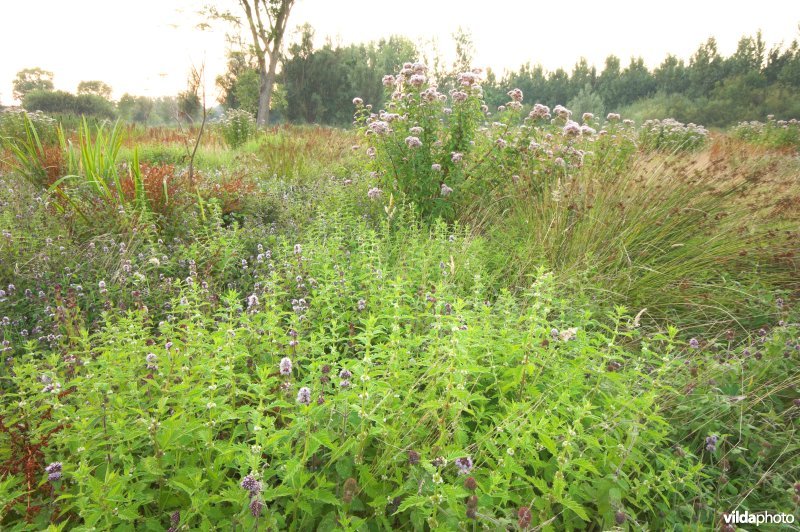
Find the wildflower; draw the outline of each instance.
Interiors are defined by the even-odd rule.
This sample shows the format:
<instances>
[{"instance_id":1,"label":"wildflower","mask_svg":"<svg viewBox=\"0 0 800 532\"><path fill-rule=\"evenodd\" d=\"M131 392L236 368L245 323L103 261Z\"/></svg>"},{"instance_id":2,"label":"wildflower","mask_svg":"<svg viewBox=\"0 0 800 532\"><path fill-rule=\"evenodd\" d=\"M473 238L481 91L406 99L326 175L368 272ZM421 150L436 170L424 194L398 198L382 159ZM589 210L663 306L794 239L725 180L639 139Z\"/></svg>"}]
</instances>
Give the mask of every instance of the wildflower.
<instances>
[{"instance_id":1,"label":"wildflower","mask_svg":"<svg viewBox=\"0 0 800 532\"><path fill-rule=\"evenodd\" d=\"M408 453L408 460L410 465L416 465L419 463L420 459L420 455L417 451L413 450L409 450Z\"/></svg>"},{"instance_id":2,"label":"wildflower","mask_svg":"<svg viewBox=\"0 0 800 532\"><path fill-rule=\"evenodd\" d=\"M340 379L349 379L352 377L352 373L348 370L346 369L342 369L339 374Z\"/></svg>"},{"instance_id":3,"label":"wildflower","mask_svg":"<svg viewBox=\"0 0 800 532\"><path fill-rule=\"evenodd\" d=\"M470 491L474 491L477 487L477 483L474 477L470 476L465 479L464 483L464 487Z\"/></svg>"},{"instance_id":4,"label":"wildflower","mask_svg":"<svg viewBox=\"0 0 800 532\"><path fill-rule=\"evenodd\" d=\"M368 157L373 158L376 156L376 148L374 147L369 147L366 151L366 153Z\"/></svg>"},{"instance_id":5,"label":"wildflower","mask_svg":"<svg viewBox=\"0 0 800 532\"><path fill-rule=\"evenodd\" d=\"M367 195L369 199L374 200L375 200L381 197L383 192L380 188L375 187L368 189Z\"/></svg>"},{"instance_id":6,"label":"wildflower","mask_svg":"<svg viewBox=\"0 0 800 532\"><path fill-rule=\"evenodd\" d=\"M529 118L534 119L542 119L550 117L550 108L545 105L538 103L534 105L533 110L528 114Z\"/></svg>"},{"instance_id":7,"label":"wildflower","mask_svg":"<svg viewBox=\"0 0 800 532\"><path fill-rule=\"evenodd\" d=\"M279 366L280 370L280 375L287 376L291 375L292 369L292 362L290 358L286 357L281 359Z\"/></svg>"},{"instance_id":8,"label":"wildflower","mask_svg":"<svg viewBox=\"0 0 800 532\"><path fill-rule=\"evenodd\" d=\"M158 368L156 364L157 363L157 359L158 357L154 353L150 353L146 355L146 365L147 369L152 370L157 370Z\"/></svg>"},{"instance_id":9,"label":"wildflower","mask_svg":"<svg viewBox=\"0 0 800 532\"><path fill-rule=\"evenodd\" d=\"M626 520L626 515L622 510L618 510L615 514L615 521L617 525L622 525Z\"/></svg>"},{"instance_id":10,"label":"wildflower","mask_svg":"<svg viewBox=\"0 0 800 532\"><path fill-rule=\"evenodd\" d=\"M432 172L433 171L437 172L441 171L442 167L441 164L435 163L431 165Z\"/></svg>"},{"instance_id":11,"label":"wildflower","mask_svg":"<svg viewBox=\"0 0 800 532\"><path fill-rule=\"evenodd\" d=\"M518 524L521 529L527 528L531 524L532 514L530 508L526 506L521 506L517 512L518 520Z\"/></svg>"},{"instance_id":12,"label":"wildflower","mask_svg":"<svg viewBox=\"0 0 800 532\"><path fill-rule=\"evenodd\" d=\"M575 136L579 135L581 131L579 124L569 119L563 128L563 134L566 136Z\"/></svg>"},{"instance_id":13,"label":"wildflower","mask_svg":"<svg viewBox=\"0 0 800 532\"><path fill-rule=\"evenodd\" d=\"M250 503L249 507L252 517L259 517L264 507L264 503L257 498L253 498Z\"/></svg>"},{"instance_id":14,"label":"wildflower","mask_svg":"<svg viewBox=\"0 0 800 532\"><path fill-rule=\"evenodd\" d=\"M299 389L297 396L297 402L304 405L309 405L311 400L311 394L310 389L306 387L303 387Z\"/></svg>"},{"instance_id":15,"label":"wildflower","mask_svg":"<svg viewBox=\"0 0 800 532\"><path fill-rule=\"evenodd\" d=\"M458 103L463 102L467 99L468 96L466 92L461 91L452 91L450 95L454 102Z\"/></svg>"},{"instance_id":16,"label":"wildflower","mask_svg":"<svg viewBox=\"0 0 800 532\"><path fill-rule=\"evenodd\" d=\"M99 292L102 294L107 292L106 285L105 281L102 280L98 282Z\"/></svg>"},{"instance_id":17,"label":"wildflower","mask_svg":"<svg viewBox=\"0 0 800 532\"><path fill-rule=\"evenodd\" d=\"M608 121L612 122L616 122L620 120L620 114L616 113L608 113L607 118Z\"/></svg>"},{"instance_id":18,"label":"wildflower","mask_svg":"<svg viewBox=\"0 0 800 532\"><path fill-rule=\"evenodd\" d=\"M498 138L495 142L499 149L505 149L507 146L507 141L501 138Z\"/></svg>"},{"instance_id":19,"label":"wildflower","mask_svg":"<svg viewBox=\"0 0 800 532\"><path fill-rule=\"evenodd\" d=\"M251 497L257 495L261 492L262 488L261 482L256 479L253 475L246 475L242 480L240 484L241 487L246 490L250 493Z\"/></svg>"},{"instance_id":20,"label":"wildflower","mask_svg":"<svg viewBox=\"0 0 800 532\"><path fill-rule=\"evenodd\" d=\"M472 470L473 464L472 459L468 456L464 456L466 457L457 458L454 463L459 468L458 474L462 475L467 474Z\"/></svg>"},{"instance_id":21,"label":"wildflower","mask_svg":"<svg viewBox=\"0 0 800 532\"><path fill-rule=\"evenodd\" d=\"M48 480L52 482L60 480L62 475L62 462L52 462L45 468L45 472L48 473Z\"/></svg>"},{"instance_id":22,"label":"wildflower","mask_svg":"<svg viewBox=\"0 0 800 532\"><path fill-rule=\"evenodd\" d=\"M553 114L554 113L560 118L567 120L571 117L572 113L569 109L566 108L561 105L557 105L553 110Z\"/></svg>"},{"instance_id":23,"label":"wildflower","mask_svg":"<svg viewBox=\"0 0 800 532\"><path fill-rule=\"evenodd\" d=\"M414 136L409 136L405 138L405 140L406 145L410 148L415 148L423 146L421 141L418 137Z\"/></svg>"},{"instance_id":24,"label":"wildflower","mask_svg":"<svg viewBox=\"0 0 800 532\"><path fill-rule=\"evenodd\" d=\"M426 79L425 75L419 74L415 74L410 77L409 82L412 86L416 87L420 87L425 83Z\"/></svg>"},{"instance_id":25,"label":"wildflower","mask_svg":"<svg viewBox=\"0 0 800 532\"><path fill-rule=\"evenodd\" d=\"M382 82L385 87L392 87L395 83L396 81L394 76L392 75L384 75L382 79Z\"/></svg>"},{"instance_id":26,"label":"wildflower","mask_svg":"<svg viewBox=\"0 0 800 532\"><path fill-rule=\"evenodd\" d=\"M258 304L259 302L258 298L255 294L251 294L247 299L247 306L248 310L254 309Z\"/></svg>"},{"instance_id":27,"label":"wildflower","mask_svg":"<svg viewBox=\"0 0 800 532\"><path fill-rule=\"evenodd\" d=\"M366 306L366 301L363 299L359 299L357 305L358 310L361 311L365 310Z\"/></svg>"},{"instance_id":28,"label":"wildflower","mask_svg":"<svg viewBox=\"0 0 800 532\"><path fill-rule=\"evenodd\" d=\"M784 300L780 297L776 299L776 305L778 309L778 310L782 310L784 306Z\"/></svg>"},{"instance_id":29,"label":"wildflower","mask_svg":"<svg viewBox=\"0 0 800 532\"><path fill-rule=\"evenodd\" d=\"M457 79L459 83L463 87L470 87L478 82L478 76L473 72L465 72L458 74Z\"/></svg>"},{"instance_id":30,"label":"wildflower","mask_svg":"<svg viewBox=\"0 0 800 532\"><path fill-rule=\"evenodd\" d=\"M443 182L440 189L440 193L442 197L446 197L450 195L453 191L454 190L445 184Z\"/></svg>"},{"instance_id":31,"label":"wildflower","mask_svg":"<svg viewBox=\"0 0 800 532\"><path fill-rule=\"evenodd\" d=\"M459 152L451 152L451 161L455 163L462 161L463 158L463 154Z\"/></svg>"},{"instance_id":32,"label":"wildflower","mask_svg":"<svg viewBox=\"0 0 800 532\"><path fill-rule=\"evenodd\" d=\"M589 112L584 112L582 115L582 120L584 123L589 121L593 119L594 118L594 114Z\"/></svg>"},{"instance_id":33,"label":"wildflower","mask_svg":"<svg viewBox=\"0 0 800 532\"><path fill-rule=\"evenodd\" d=\"M356 98L353 98L352 102L354 106L359 107L363 106L363 99L359 97L354 97Z\"/></svg>"},{"instance_id":34,"label":"wildflower","mask_svg":"<svg viewBox=\"0 0 800 532\"><path fill-rule=\"evenodd\" d=\"M515 102L521 102L523 99L523 93L519 88L515 88L509 91L508 91L507 95Z\"/></svg>"},{"instance_id":35,"label":"wildflower","mask_svg":"<svg viewBox=\"0 0 800 532\"><path fill-rule=\"evenodd\" d=\"M716 445L718 441L718 436L714 435L712 435L705 438L705 447L707 451L711 452L715 452L716 450Z\"/></svg>"},{"instance_id":36,"label":"wildflower","mask_svg":"<svg viewBox=\"0 0 800 532\"><path fill-rule=\"evenodd\" d=\"M370 132L378 135L382 135L387 133L391 130L387 121L377 120L369 124L368 128L368 132Z\"/></svg>"},{"instance_id":37,"label":"wildflower","mask_svg":"<svg viewBox=\"0 0 800 532\"><path fill-rule=\"evenodd\" d=\"M699 341L695 338L691 338L689 342L689 346L693 349L698 349L699 347Z\"/></svg>"}]
</instances>

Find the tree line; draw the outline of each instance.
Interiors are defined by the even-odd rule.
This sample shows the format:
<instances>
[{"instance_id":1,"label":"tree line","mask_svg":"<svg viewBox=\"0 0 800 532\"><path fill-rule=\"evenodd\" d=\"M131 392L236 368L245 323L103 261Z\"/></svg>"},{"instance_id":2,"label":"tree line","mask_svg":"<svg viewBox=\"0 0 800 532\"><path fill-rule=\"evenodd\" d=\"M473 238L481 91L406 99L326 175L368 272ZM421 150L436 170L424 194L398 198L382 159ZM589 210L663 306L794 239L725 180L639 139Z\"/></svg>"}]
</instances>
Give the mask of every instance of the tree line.
<instances>
[{"instance_id":1,"label":"tree line","mask_svg":"<svg viewBox=\"0 0 800 532\"><path fill-rule=\"evenodd\" d=\"M490 69L485 74L484 99L491 110L508 102L507 90L521 88L527 104L566 105L576 113L589 112L600 114L619 112L636 119L672 117L682 121L720 127L746 120L763 120L769 113L784 118L800 118L800 46L796 38L787 46L767 47L760 32L740 39L736 49L730 56L721 55L714 37L701 44L687 61L670 54L656 68L648 68L641 57L631 57L626 64L614 54L606 58L601 71L582 57L570 70L562 68L547 72L541 65L528 63L515 70L498 75ZM404 61L424 60L430 67L430 74L444 92L453 85L457 73L471 66L474 49L469 33L459 30L454 36L457 59L448 65L435 53L426 58L426 51L405 37L395 36L374 42L344 45L327 41L322 47L314 47L314 29L307 24L298 27L298 36L281 55L281 65L270 88L271 101L267 103L273 121L343 125L352 122L352 98L357 96L379 108L384 104L383 74L395 73ZM22 100L23 108L54 113L88 114L103 117L119 117L135 123L171 123L177 118L191 118L199 113L198 80L190 78L188 89L173 98L154 99L125 93L116 104L110 101L111 87L100 81L82 82L76 94L53 90L52 73L36 69L21 70L14 82L14 96ZM239 39L230 40L227 70L215 80L222 94L219 104L223 107L243 109L264 117L264 69L253 46Z\"/></svg>"}]
</instances>

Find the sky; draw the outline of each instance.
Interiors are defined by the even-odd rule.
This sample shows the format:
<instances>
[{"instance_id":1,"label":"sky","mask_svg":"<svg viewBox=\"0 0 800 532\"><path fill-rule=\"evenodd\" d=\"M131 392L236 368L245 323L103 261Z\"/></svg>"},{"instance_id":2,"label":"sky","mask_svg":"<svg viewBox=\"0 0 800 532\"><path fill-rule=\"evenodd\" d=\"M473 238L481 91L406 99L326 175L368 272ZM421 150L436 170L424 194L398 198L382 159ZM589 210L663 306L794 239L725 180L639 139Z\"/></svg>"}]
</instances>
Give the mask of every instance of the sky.
<instances>
[{"instance_id":1,"label":"sky","mask_svg":"<svg viewBox=\"0 0 800 532\"><path fill-rule=\"evenodd\" d=\"M445 59L455 54L451 35L460 27L471 32L476 51L474 65L499 72L515 69L525 62L540 63L549 71L560 67L570 69L581 56L601 69L606 55L614 54L626 61L632 56L642 56L650 68L658 65L669 52L687 60L700 44L713 35L723 56L733 52L740 37L761 31L768 46L800 38L800 0L721 1L715 0L672 0L667 3L621 0L572 0L568 2L439 0L297 0L289 19L289 43L299 25L307 22L314 27L318 46L328 38L344 44L374 40L395 34L404 35L419 43L434 42ZM80 80L102 80L112 86L114 99L126 92L155 97L175 94L184 89L191 66L205 64L208 101L219 95L213 79L225 69L225 25L219 24L206 31L197 30L198 10L209 3L237 10L236 0L139 0L133 3L116 0L0 0L0 103L12 105L12 80L20 69L37 66L53 72L55 88L74 92Z\"/></svg>"}]
</instances>

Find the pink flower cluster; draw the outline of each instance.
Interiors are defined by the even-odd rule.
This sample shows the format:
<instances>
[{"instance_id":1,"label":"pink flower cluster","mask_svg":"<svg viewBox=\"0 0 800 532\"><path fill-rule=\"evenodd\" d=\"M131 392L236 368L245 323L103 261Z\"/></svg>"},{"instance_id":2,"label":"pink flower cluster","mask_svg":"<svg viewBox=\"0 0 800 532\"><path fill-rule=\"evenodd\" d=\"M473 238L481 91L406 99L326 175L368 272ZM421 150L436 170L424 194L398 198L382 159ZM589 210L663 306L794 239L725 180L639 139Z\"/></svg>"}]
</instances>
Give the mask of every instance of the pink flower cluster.
<instances>
[{"instance_id":1,"label":"pink flower cluster","mask_svg":"<svg viewBox=\"0 0 800 532\"><path fill-rule=\"evenodd\" d=\"M536 103L531 111L528 116L532 119L549 119L551 115L550 114L550 109L548 106L538 103Z\"/></svg>"},{"instance_id":2,"label":"pink flower cluster","mask_svg":"<svg viewBox=\"0 0 800 532\"><path fill-rule=\"evenodd\" d=\"M556 116L560 118L565 120L569 120L572 114L573 113L562 105L557 105L553 110Z\"/></svg>"},{"instance_id":3,"label":"pink flower cluster","mask_svg":"<svg viewBox=\"0 0 800 532\"><path fill-rule=\"evenodd\" d=\"M510 98L515 102L521 102L523 99L523 92L518 88L514 88L507 93Z\"/></svg>"}]
</instances>

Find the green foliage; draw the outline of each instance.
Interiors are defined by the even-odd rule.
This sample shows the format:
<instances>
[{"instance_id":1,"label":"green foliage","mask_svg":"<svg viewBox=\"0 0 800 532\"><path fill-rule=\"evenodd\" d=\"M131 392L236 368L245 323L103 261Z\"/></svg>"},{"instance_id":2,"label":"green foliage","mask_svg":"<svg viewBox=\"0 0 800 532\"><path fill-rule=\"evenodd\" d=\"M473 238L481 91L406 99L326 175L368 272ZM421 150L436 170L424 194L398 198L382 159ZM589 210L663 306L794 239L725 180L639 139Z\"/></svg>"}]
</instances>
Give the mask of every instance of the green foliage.
<instances>
[{"instance_id":1,"label":"green foliage","mask_svg":"<svg viewBox=\"0 0 800 532\"><path fill-rule=\"evenodd\" d=\"M64 141L63 132L53 119L39 112L31 113L21 112L4 112L0 117L0 146L11 154L10 166L12 171L34 185L41 188L49 186L58 177L57 173L61 170L61 160L62 146L56 146L53 137L63 145Z\"/></svg>"},{"instance_id":2,"label":"green foliage","mask_svg":"<svg viewBox=\"0 0 800 532\"><path fill-rule=\"evenodd\" d=\"M109 119L113 119L116 113L113 104L101 96L94 94L82 94L76 95L63 91L54 91L36 90L26 93L23 102L23 107L30 111L40 111L51 114L71 114L77 116L88 116Z\"/></svg>"},{"instance_id":3,"label":"green foliage","mask_svg":"<svg viewBox=\"0 0 800 532\"><path fill-rule=\"evenodd\" d=\"M352 121L352 97L357 96L379 108L385 104L381 76L386 72L396 71L405 58L417 56L417 50L412 42L402 37L395 37L365 44L345 46L335 46L329 43L319 49L313 49L313 29L306 25L301 30L300 42L291 46L289 50L290 56L282 67L281 82L286 91L286 115L288 120L297 123L318 123L344 125Z\"/></svg>"},{"instance_id":4,"label":"green foliage","mask_svg":"<svg viewBox=\"0 0 800 532\"><path fill-rule=\"evenodd\" d=\"M673 119L658 120L652 119L644 122L639 130L638 141L642 147L653 150L659 150L672 153L684 150L696 150L704 146L708 139L708 132L704 127L693 124L684 124Z\"/></svg>"},{"instance_id":5,"label":"green foliage","mask_svg":"<svg viewBox=\"0 0 800 532\"><path fill-rule=\"evenodd\" d=\"M757 121L745 122L739 124L731 130L731 136L743 140L756 144L772 148L787 148L800 149L800 126L796 119L787 120L777 120L771 115L765 124Z\"/></svg>"},{"instance_id":6,"label":"green foliage","mask_svg":"<svg viewBox=\"0 0 800 532\"><path fill-rule=\"evenodd\" d=\"M222 136L229 147L236 148L242 145L255 135L256 131L256 125L254 116L249 112L242 109L229 109L216 125Z\"/></svg>"},{"instance_id":7,"label":"green foliage","mask_svg":"<svg viewBox=\"0 0 800 532\"><path fill-rule=\"evenodd\" d=\"M120 122L116 122L110 129L103 124L96 126L93 131L84 118L79 134L77 151L71 144L64 145L69 173L51 185L50 189L64 202L60 204L60 209L71 209L83 219L90 227L103 225L103 220L114 220L117 214L127 221L137 220L139 216L148 214L149 210L148 200L145 194L138 154L135 149L129 166L121 173L117 163L123 139L123 132ZM126 173L130 183L130 190L126 191L122 181Z\"/></svg>"},{"instance_id":8,"label":"green foliage","mask_svg":"<svg viewBox=\"0 0 800 532\"><path fill-rule=\"evenodd\" d=\"M33 91L52 91L54 87L53 82L53 73L37 67L22 70L18 72L12 83L14 98L21 101L25 98L27 94Z\"/></svg>"},{"instance_id":9,"label":"green foliage","mask_svg":"<svg viewBox=\"0 0 800 532\"><path fill-rule=\"evenodd\" d=\"M8 109L0 112L0 138L4 138L10 140L22 141L27 139L29 126L33 127L42 143L50 145L58 142L58 125L56 120L40 111L32 112L16 109Z\"/></svg>"},{"instance_id":10,"label":"green foliage","mask_svg":"<svg viewBox=\"0 0 800 532\"><path fill-rule=\"evenodd\" d=\"M603 116L605 113L605 105L601 97L596 93L592 91L591 87L587 85L568 103L568 108L572 110L576 116L581 116L585 113L591 113L597 116Z\"/></svg>"},{"instance_id":11,"label":"green foliage","mask_svg":"<svg viewBox=\"0 0 800 532\"><path fill-rule=\"evenodd\" d=\"M126 93L120 99L118 103L118 111L121 118L128 122L141 123L147 123L153 110L153 101L147 97L135 96Z\"/></svg>"},{"instance_id":12,"label":"green foliage","mask_svg":"<svg viewBox=\"0 0 800 532\"><path fill-rule=\"evenodd\" d=\"M195 180L188 182L181 134L169 128L121 127L81 120L77 140L55 127L58 143L42 140L49 121L37 115L13 114L0 179L0 521L2 530L72 529L507 530L711 529L730 510L796 512L800 377L798 370L796 156L745 144L779 145L793 122L740 126L739 141L716 136L709 147L700 128L671 121L648 122L640 129L630 120L523 103L522 90L502 91L464 71L448 98L431 86L424 64L399 65L400 76L386 79L388 102L380 113L356 99L356 132L317 127L272 127L231 150L215 127L198 149ZM582 60L572 76L552 76L582 102L603 94L594 71ZM490 97L503 106L489 112Z\"/></svg>"},{"instance_id":13,"label":"green foliage","mask_svg":"<svg viewBox=\"0 0 800 532\"><path fill-rule=\"evenodd\" d=\"M82 81L78 84L77 91L77 95L96 95L110 101L112 94L112 88L104 82L96 80L90 81Z\"/></svg>"}]
</instances>

